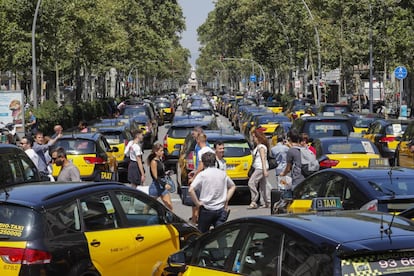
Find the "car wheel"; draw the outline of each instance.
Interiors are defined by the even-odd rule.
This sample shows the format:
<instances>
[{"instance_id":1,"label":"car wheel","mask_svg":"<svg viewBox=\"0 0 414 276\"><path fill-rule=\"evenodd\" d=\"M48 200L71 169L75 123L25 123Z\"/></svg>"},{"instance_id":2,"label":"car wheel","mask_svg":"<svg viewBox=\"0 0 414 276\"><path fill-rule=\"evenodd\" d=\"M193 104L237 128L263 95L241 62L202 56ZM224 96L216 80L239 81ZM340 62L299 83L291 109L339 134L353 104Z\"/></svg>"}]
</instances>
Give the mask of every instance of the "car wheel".
<instances>
[{"instance_id":1,"label":"car wheel","mask_svg":"<svg viewBox=\"0 0 414 276\"><path fill-rule=\"evenodd\" d=\"M69 276L100 276L99 272L95 269L90 261L85 260L83 261L82 261L73 266L68 275Z\"/></svg>"}]
</instances>

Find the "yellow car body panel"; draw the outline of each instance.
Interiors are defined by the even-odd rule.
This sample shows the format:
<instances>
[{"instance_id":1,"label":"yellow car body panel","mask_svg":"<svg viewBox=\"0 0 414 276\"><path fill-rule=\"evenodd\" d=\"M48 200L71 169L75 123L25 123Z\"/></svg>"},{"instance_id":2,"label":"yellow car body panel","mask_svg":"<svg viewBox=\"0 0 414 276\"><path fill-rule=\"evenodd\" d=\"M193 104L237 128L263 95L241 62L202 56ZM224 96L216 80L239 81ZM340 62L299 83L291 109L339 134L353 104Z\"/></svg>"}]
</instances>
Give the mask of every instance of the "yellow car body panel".
<instances>
[{"instance_id":1,"label":"yellow car body panel","mask_svg":"<svg viewBox=\"0 0 414 276\"><path fill-rule=\"evenodd\" d=\"M2 258L0 258L0 275L3 276L18 276L21 268L21 264L11 264L4 262ZM25 241L16 241L12 242L8 241L0 241L0 247L15 248L23 249L26 248L27 242ZM0 231L4 231L10 229L10 224L6 225L8 226L0 226Z\"/></svg>"},{"instance_id":2,"label":"yellow car body panel","mask_svg":"<svg viewBox=\"0 0 414 276\"><path fill-rule=\"evenodd\" d=\"M382 157L378 154L370 153L356 154L352 154L347 153L343 154L328 154L326 155L329 159L334 160L338 160L339 162L337 166L333 167L334 168L365 168L369 167L369 160L372 159L377 159Z\"/></svg>"},{"instance_id":3,"label":"yellow car body panel","mask_svg":"<svg viewBox=\"0 0 414 276\"><path fill-rule=\"evenodd\" d=\"M124 161L125 157L124 150L125 152L125 145L124 143L116 144L112 144L110 143L111 148L113 149L115 147L119 149L119 151L117 152L113 152L113 154L116 159L118 163Z\"/></svg>"},{"instance_id":4,"label":"yellow car body panel","mask_svg":"<svg viewBox=\"0 0 414 276\"><path fill-rule=\"evenodd\" d=\"M168 114L172 113L172 108L170 107L166 108L168 107L160 109L165 113L169 113Z\"/></svg>"},{"instance_id":5,"label":"yellow car body panel","mask_svg":"<svg viewBox=\"0 0 414 276\"><path fill-rule=\"evenodd\" d=\"M392 150L396 150L397 147L399 143L399 140L398 142L395 138L394 140L387 143L389 149ZM386 135L386 137L396 137L393 135Z\"/></svg>"},{"instance_id":6,"label":"yellow car body panel","mask_svg":"<svg viewBox=\"0 0 414 276\"><path fill-rule=\"evenodd\" d=\"M267 107L267 109L276 114L278 114L282 112L283 112L283 107Z\"/></svg>"},{"instance_id":7,"label":"yellow car body panel","mask_svg":"<svg viewBox=\"0 0 414 276\"><path fill-rule=\"evenodd\" d=\"M94 265L102 275L135 275L138 270L140 275L149 275L160 266L165 266L165 261L171 253L178 251L180 248L178 231L172 225L148 225L141 227L121 228L112 230L85 232L92 261ZM122 235L123 239L113 239ZM93 246L92 243L99 243L99 246ZM142 236L142 239L137 238Z\"/></svg>"},{"instance_id":8,"label":"yellow car body panel","mask_svg":"<svg viewBox=\"0 0 414 276\"><path fill-rule=\"evenodd\" d=\"M364 127L355 127L354 125L354 132L357 133L362 133L364 130L365 132L369 129L368 128Z\"/></svg>"},{"instance_id":9,"label":"yellow car body panel","mask_svg":"<svg viewBox=\"0 0 414 276\"><path fill-rule=\"evenodd\" d=\"M264 124L260 125L261 127L266 129L263 133L267 136L272 135L275 130L279 125L279 123L266 123L268 124Z\"/></svg>"},{"instance_id":10,"label":"yellow car body panel","mask_svg":"<svg viewBox=\"0 0 414 276\"><path fill-rule=\"evenodd\" d=\"M248 174L247 176L248 171L251 166L252 162L253 159L251 155L247 155L249 156L237 157L223 157L226 161L226 168L227 166L226 172L229 177L233 180L239 180L248 179Z\"/></svg>"},{"instance_id":11,"label":"yellow car body panel","mask_svg":"<svg viewBox=\"0 0 414 276\"><path fill-rule=\"evenodd\" d=\"M310 211L312 203L312 200L305 199L307 200L299 199L294 199L287 208L287 212L290 213L305 213Z\"/></svg>"},{"instance_id":12,"label":"yellow car body panel","mask_svg":"<svg viewBox=\"0 0 414 276\"><path fill-rule=\"evenodd\" d=\"M86 162L84 158L87 157L93 158L96 157L96 154L73 155L68 154L67 159L71 162L79 169L81 178L85 177L89 177L93 175L95 170L95 164L90 164ZM108 162L107 160L108 165L108 169L107 173L112 172L116 172L117 170L117 163L118 163L113 153L109 152L107 153L108 157ZM60 166L56 166L56 164L52 164L52 174L55 178L59 175L61 168ZM106 177L102 175L101 174L101 178L111 180L111 178Z\"/></svg>"},{"instance_id":13,"label":"yellow car body panel","mask_svg":"<svg viewBox=\"0 0 414 276\"><path fill-rule=\"evenodd\" d=\"M168 137L167 139L167 143L168 147L167 148L168 154L170 154L175 150L175 146L178 145L183 145L185 140L185 138L176 138Z\"/></svg>"},{"instance_id":14,"label":"yellow car body panel","mask_svg":"<svg viewBox=\"0 0 414 276\"><path fill-rule=\"evenodd\" d=\"M187 268L185 272L179 275L186 276L222 276L239 275L241 274L235 273L230 273L222 271L210 269L209 268L192 266L187 266Z\"/></svg>"}]
</instances>

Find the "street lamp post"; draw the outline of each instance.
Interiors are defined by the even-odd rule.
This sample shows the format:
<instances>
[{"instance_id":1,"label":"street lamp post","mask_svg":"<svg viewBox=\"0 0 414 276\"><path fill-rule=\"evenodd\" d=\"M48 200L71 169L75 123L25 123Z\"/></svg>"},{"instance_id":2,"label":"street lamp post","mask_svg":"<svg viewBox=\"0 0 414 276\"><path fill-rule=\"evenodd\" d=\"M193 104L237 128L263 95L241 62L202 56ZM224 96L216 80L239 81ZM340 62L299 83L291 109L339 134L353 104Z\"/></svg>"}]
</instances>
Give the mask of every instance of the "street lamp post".
<instances>
[{"instance_id":1,"label":"street lamp post","mask_svg":"<svg viewBox=\"0 0 414 276\"><path fill-rule=\"evenodd\" d=\"M33 94L34 108L37 108L37 88L36 61L35 42L35 35L36 23L40 6L42 0L38 0L35 11L33 20L32 29L32 88Z\"/></svg>"},{"instance_id":2,"label":"street lamp post","mask_svg":"<svg viewBox=\"0 0 414 276\"><path fill-rule=\"evenodd\" d=\"M320 83L321 75L321 55L320 51L321 51L319 34L313 15L311 11L305 1L306 0L302 0L303 4L308 12L310 17L313 22L315 33L317 45L318 63L318 68L317 83L318 99L318 103L320 103L321 99Z\"/></svg>"}]
</instances>

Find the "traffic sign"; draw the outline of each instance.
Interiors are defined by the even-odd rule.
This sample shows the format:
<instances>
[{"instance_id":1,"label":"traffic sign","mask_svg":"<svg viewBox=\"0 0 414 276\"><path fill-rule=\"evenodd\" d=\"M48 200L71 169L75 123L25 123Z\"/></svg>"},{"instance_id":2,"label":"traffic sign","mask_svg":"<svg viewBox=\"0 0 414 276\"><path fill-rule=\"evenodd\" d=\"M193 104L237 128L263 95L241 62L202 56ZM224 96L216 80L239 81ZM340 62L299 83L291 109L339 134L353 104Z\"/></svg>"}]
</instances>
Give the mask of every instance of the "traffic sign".
<instances>
[{"instance_id":1,"label":"traffic sign","mask_svg":"<svg viewBox=\"0 0 414 276\"><path fill-rule=\"evenodd\" d=\"M256 82L257 80L256 75L250 75L250 81L252 82Z\"/></svg>"},{"instance_id":2,"label":"traffic sign","mask_svg":"<svg viewBox=\"0 0 414 276\"><path fill-rule=\"evenodd\" d=\"M400 80L404 79L406 78L408 73L406 68L403 66L399 66L395 68L394 73L395 77Z\"/></svg>"}]
</instances>

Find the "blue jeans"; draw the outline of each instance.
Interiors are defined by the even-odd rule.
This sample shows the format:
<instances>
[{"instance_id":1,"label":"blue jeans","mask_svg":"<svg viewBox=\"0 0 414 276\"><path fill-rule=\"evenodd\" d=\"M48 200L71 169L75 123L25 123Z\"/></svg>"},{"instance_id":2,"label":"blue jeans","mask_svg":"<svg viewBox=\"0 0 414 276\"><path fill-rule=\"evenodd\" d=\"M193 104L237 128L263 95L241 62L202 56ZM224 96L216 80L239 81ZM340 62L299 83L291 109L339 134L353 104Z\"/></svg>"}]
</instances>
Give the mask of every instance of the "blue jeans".
<instances>
[{"instance_id":1,"label":"blue jeans","mask_svg":"<svg viewBox=\"0 0 414 276\"><path fill-rule=\"evenodd\" d=\"M162 187L155 181L154 182L154 179L150 185L149 190L149 194L150 196L158 198L159 197L167 194L169 191Z\"/></svg>"},{"instance_id":2,"label":"blue jeans","mask_svg":"<svg viewBox=\"0 0 414 276\"><path fill-rule=\"evenodd\" d=\"M212 224L215 228L216 227L222 224L226 221L228 216L228 212L223 208L222 208L218 210L209 210L207 209L203 206L201 206L199 210L198 227L199 230L203 233L207 232Z\"/></svg>"}]
</instances>

